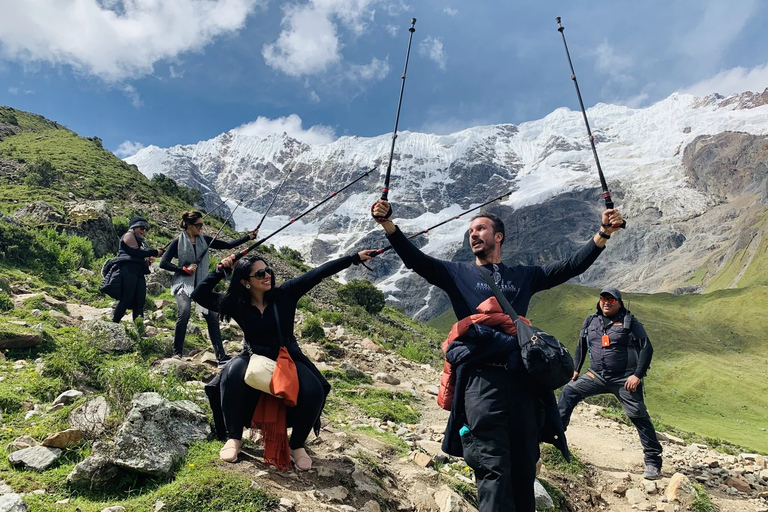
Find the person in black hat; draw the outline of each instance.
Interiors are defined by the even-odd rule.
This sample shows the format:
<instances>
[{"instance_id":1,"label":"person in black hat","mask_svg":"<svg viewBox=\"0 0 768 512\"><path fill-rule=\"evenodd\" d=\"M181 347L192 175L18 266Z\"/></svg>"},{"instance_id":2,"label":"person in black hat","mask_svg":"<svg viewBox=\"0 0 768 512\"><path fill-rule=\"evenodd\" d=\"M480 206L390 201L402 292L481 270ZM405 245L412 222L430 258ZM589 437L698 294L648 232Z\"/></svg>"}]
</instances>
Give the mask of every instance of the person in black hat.
<instances>
[{"instance_id":1,"label":"person in black hat","mask_svg":"<svg viewBox=\"0 0 768 512\"><path fill-rule=\"evenodd\" d=\"M129 258L121 264L121 298L114 309L112 321L119 324L129 307L132 311L134 321L139 317L143 317L143 313L146 299L146 284L145 275L150 273L149 267L154 260L154 257L162 256L164 249L151 249L145 239L145 235L149 228L149 223L144 217L136 216L129 221L129 229L120 240L118 256Z\"/></svg>"},{"instance_id":2,"label":"person in black hat","mask_svg":"<svg viewBox=\"0 0 768 512\"><path fill-rule=\"evenodd\" d=\"M646 468L644 478L653 480L661 478L662 449L644 403L642 381L651 363L653 349L642 324L625 308L620 291L613 287L606 287L601 291L596 313L589 316L583 324L579 342L575 354L576 369L571 382L564 387L559 397L558 406L563 424L567 429L573 409L583 399L600 394L612 393L621 403L625 412L637 429L643 449ZM589 369L582 377L579 372L588 354L590 359Z\"/></svg>"}]
</instances>

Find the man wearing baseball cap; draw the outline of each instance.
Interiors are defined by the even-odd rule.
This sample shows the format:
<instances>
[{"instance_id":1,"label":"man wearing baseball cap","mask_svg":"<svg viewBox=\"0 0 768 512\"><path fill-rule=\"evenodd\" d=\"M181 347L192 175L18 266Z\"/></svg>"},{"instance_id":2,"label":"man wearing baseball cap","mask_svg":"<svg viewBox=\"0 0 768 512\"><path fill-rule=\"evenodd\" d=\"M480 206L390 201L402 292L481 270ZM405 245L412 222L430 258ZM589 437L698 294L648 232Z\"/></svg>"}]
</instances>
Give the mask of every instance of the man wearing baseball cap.
<instances>
[{"instance_id":1,"label":"man wearing baseball cap","mask_svg":"<svg viewBox=\"0 0 768 512\"><path fill-rule=\"evenodd\" d=\"M625 308L620 291L612 286L601 290L596 313L591 315L584 321L574 359L577 365L572 380L563 389L559 397L558 406L563 424L567 429L573 409L581 400L595 395L611 393L620 401L626 413L637 429L643 449L646 468L643 477L652 480L661 478L662 449L644 403L642 381L651 363L653 349L642 324ZM578 374L589 353L589 369L582 377Z\"/></svg>"}]
</instances>

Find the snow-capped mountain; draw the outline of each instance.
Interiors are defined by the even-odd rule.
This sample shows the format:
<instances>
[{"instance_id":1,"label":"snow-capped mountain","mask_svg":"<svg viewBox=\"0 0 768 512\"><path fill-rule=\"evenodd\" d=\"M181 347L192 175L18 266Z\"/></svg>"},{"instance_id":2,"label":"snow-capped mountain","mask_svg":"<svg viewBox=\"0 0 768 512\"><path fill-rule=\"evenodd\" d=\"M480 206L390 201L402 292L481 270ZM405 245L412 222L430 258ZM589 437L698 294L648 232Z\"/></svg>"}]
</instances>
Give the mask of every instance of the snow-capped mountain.
<instances>
[{"instance_id":1,"label":"snow-capped mountain","mask_svg":"<svg viewBox=\"0 0 768 512\"><path fill-rule=\"evenodd\" d=\"M677 93L645 109L599 104L587 111L608 185L631 228L611 239L610 248L578 282L598 287L608 281L627 290L646 291L671 290L685 284L689 274L726 248L728 226L739 230L737 220L725 225L713 218L735 189L720 186L720 179L706 170L718 160L712 148L736 147L743 167L755 154L743 155L745 148L758 148L768 132L768 90L762 94L746 93L726 98L715 96L701 98ZM445 136L401 131L397 139L389 196L394 208L394 220L406 234L417 232L509 190L512 193L493 209L507 222L507 241L503 250L505 262L538 264L568 255L597 230L602 200L595 164L580 112L561 107L542 119L524 123L475 127ZM325 145L307 145L283 134L260 138L230 131L205 142L163 149L151 145L127 160L148 176L161 172L180 183L202 190L209 209L221 196L231 201L245 200L234 216L240 229L255 227L284 177L288 179L261 230L264 236L373 167L375 171L269 241L275 245L299 249L313 266L350 251L387 246L382 230L370 219L369 208L380 194L391 143L391 133L372 138L344 137ZM430 318L445 309L446 300L405 269L395 255L390 253L374 261L375 273L353 268L346 277L369 277L411 313ZM467 218L450 223L416 240L425 252L444 259L472 259L466 243ZM764 193L766 174L756 167L754 179L738 193ZM717 139L705 138L727 132L750 133Z\"/></svg>"}]
</instances>

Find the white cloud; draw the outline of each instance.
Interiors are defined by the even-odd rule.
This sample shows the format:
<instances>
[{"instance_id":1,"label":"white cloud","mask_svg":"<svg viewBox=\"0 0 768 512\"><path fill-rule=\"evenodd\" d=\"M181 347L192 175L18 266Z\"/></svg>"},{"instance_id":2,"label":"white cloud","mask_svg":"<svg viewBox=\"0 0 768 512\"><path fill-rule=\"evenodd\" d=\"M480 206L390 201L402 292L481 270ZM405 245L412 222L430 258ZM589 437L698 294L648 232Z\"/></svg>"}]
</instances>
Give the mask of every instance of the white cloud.
<instances>
[{"instance_id":1,"label":"white cloud","mask_svg":"<svg viewBox=\"0 0 768 512\"><path fill-rule=\"evenodd\" d=\"M142 143L125 140L113 153L120 158L126 158L135 155L139 151L145 147Z\"/></svg>"},{"instance_id":2,"label":"white cloud","mask_svg":"<svg viewBox=\"0 0 768 512\"><path fill-rule=\"evenodd\" d=\"M127 84L120 87L125 96L130 99L133 107L138 108L142 107L143 103L138 92L134 86Z\"/></svg>"},{"instance_id":3,"label":"white cloud","mask_svg":"<svg viewBox=\"0 0 768 512\"><path fill-rule=\"evenodd\" d=\"M446 7L443 12L453 17L457 15L459 11L457 9L449 8L451 7Z\"/></svg>"},{"instance_id":4,"label":"white cloud","mask_svg":"<svg viewBox=\"0 0 768 512\"><path fill-rule=\"evenodd\" d=\"M731 94L744 92L746 91L763 92L768 84L768 64L764 64L748 69L741 67L737 67L722 71L715 75L707 79L703 80L684 89L680 92L691 94L698 96L706 96L713 93L718 93L726 96Z\"/></svg>"},{"instance_id":5,"label":"white cloud","mask_svg":"<svg viewBox=\"0 0 768 512\"><path fill-rule=\"evenodd\" d=\"M390 69L388 60L380 60L374 57L370 63L365 65L351 65L348 74L352 79L357 79L361 81L374 81L383 79L389 73Z\"/></svg>"},{"instance_id":6,"label":"white cloud","mask_svg":"<svg viewBox=\"0 0 768 512\"><path fill-rule=\"evenodd\" d=\"M19 91L20 90L16 87L9 87L8 90L9 93L15 95L17 95Z\"/></svg>"},{"instance_id":7,"label":"white cloud","mask_svg":"<svg viewBox=\"0 0 768 512\"><path fill-rule=\"evenodd\" d=\"M397 26L391 24L386 26L386 30L390 33L391 36L395 37L399 34L399 30Z\"/></svg>"},{"instance_id":8,"label":"white cloud","mask_svg":"<svg viewBox=\"0 0 768 512\"><path fill-rule=\"evenodd\" d=\"M372 7L378 0L310 0L307 4L284 7L283 28L276 42L263 45L262 54L267 65L294 77L321 73L344 59L341 52L343 46L340 40L339 31L343 28L358 36L364 34L375 13Z\"/></svg>"},{"instance_id":9,"label":"white cloud","mask_svg":"<svg viewBox=\"0 0 768 512\"><path fill-rule=\"evenodd\" d=\"M183 78L185 71L183 70L179 72L180 71L177 71L173 65L169 65L169 74L170 78L174 79L179 78Z\"/></svg>"},{"instance_id":10,"label":"white cloud","mask_svg":"<svg viewBox=\"0 0 768 512\"><path fill-rule=\"evenodd\" d=\"M311 90L309 94L310 98L310 100L316 103L319 103L321 100L318 94L313 90Z\"/></svg>"},{"instance_id":11,"label":"white cloud","mask_svg":"<svg viewBox=\"0 0 768 512\"><path fill-rule=\"evenodd\" d=\"M68 65L81 72L91 74L110 82L140 77L152 73L154 64L161 60L175 57L183 52L199 50L220 35L241 29L247 17L262 0L110 0L39 0L35 1L0 1L0 57L25 63L46 62L56 65Z\"/></svg>"},{"instance_id":12,"label":"white cloud","mask_svg":"<svg viewBox=\"0 0 768 512\"><path fill-rule=\"evenodd\" d=\"M625 71L632 68L633 60L630 56L617 53L613 46L605 41L597 47L597 59L595 62L596 69L607 74L610 80L620 85L628 85L634 82L633 77Z\"/></svg>"},{"instance_id":13,"label":"white cloud","mask_svg":"<svg viewBox=\"0 0 768 512\"><path fill-rule=\"evenodd\" d=\"M686 33L680 34L674 46L688 56L710 65L717 66L721 55L737 37L750 19L760 7L758 0L742 0L738 2L738 7L733 3L720 0L708 0L701 16L697 23L692 23L692 29Z\"/></svg>"},{"instance_id":14,"label":"white cloud","mask_svg":"<svg viewBox=\"0 0 768 512\"><path fill-rule=\"evenodd\" d=\"M272 134L278 134L285 133L291 137L306 143L313 144L323 144L330 143L336 139L334 129L328 126L320 125L315 125L305 130L302 125L302 119L296 114L292 114L286 117L280 117L276 119L271 119L261 116L254 121L242 125L232 130L237 133L262 137L266 137Z\"/></svg>"},{"instance_id":15,"label":"white cloud","mask_svg":"<svg viewBox=\"0 0 768 512\"><path fill-rule=\"evenodd\" d=\"M446 70L447 56L444 51L443 44L441 38L436 38L429 36L420 43L419 50L419 54L428 58L436 63L442 70Z\"/></svg>"}]
</instances>

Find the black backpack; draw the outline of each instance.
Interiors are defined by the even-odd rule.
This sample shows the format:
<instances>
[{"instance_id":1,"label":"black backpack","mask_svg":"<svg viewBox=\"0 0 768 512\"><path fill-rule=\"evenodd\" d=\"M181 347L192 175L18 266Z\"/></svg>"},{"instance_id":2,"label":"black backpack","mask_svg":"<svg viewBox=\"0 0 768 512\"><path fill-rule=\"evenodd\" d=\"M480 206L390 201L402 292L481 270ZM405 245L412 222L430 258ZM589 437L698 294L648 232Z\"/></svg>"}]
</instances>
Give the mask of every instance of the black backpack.
<instances>
[{"instance_id":1,"label":"black backpack","mask_svg":"<svg viewBox=\"0 0 768 512\"><path fill-rule=\"evenodd\" d=\"M99 288L101 292L117 300L121 300L121 280L122 282L120 271L121 263L130 259L128 256L118 256L107 260L102 267L101 271L102 277L102 282Z\"/></svg>"},{"instance_id":2,"label":"black backpack","mask_svg":"<svg viewBox=\"0 0 768 512\"><path fill-rule=\"evenodd\" d=\"M513 319L517 330L517 336L521 351L522 362L529 375L539 384L549 390L554 390L568 383L573 376L574 368L574 361L567 348L553 336L534 326L526 324L516 313L514 309L493 280L483 269L479 268L481 275L491 288L505 313Z\"/></svg>"}]
</instances>

